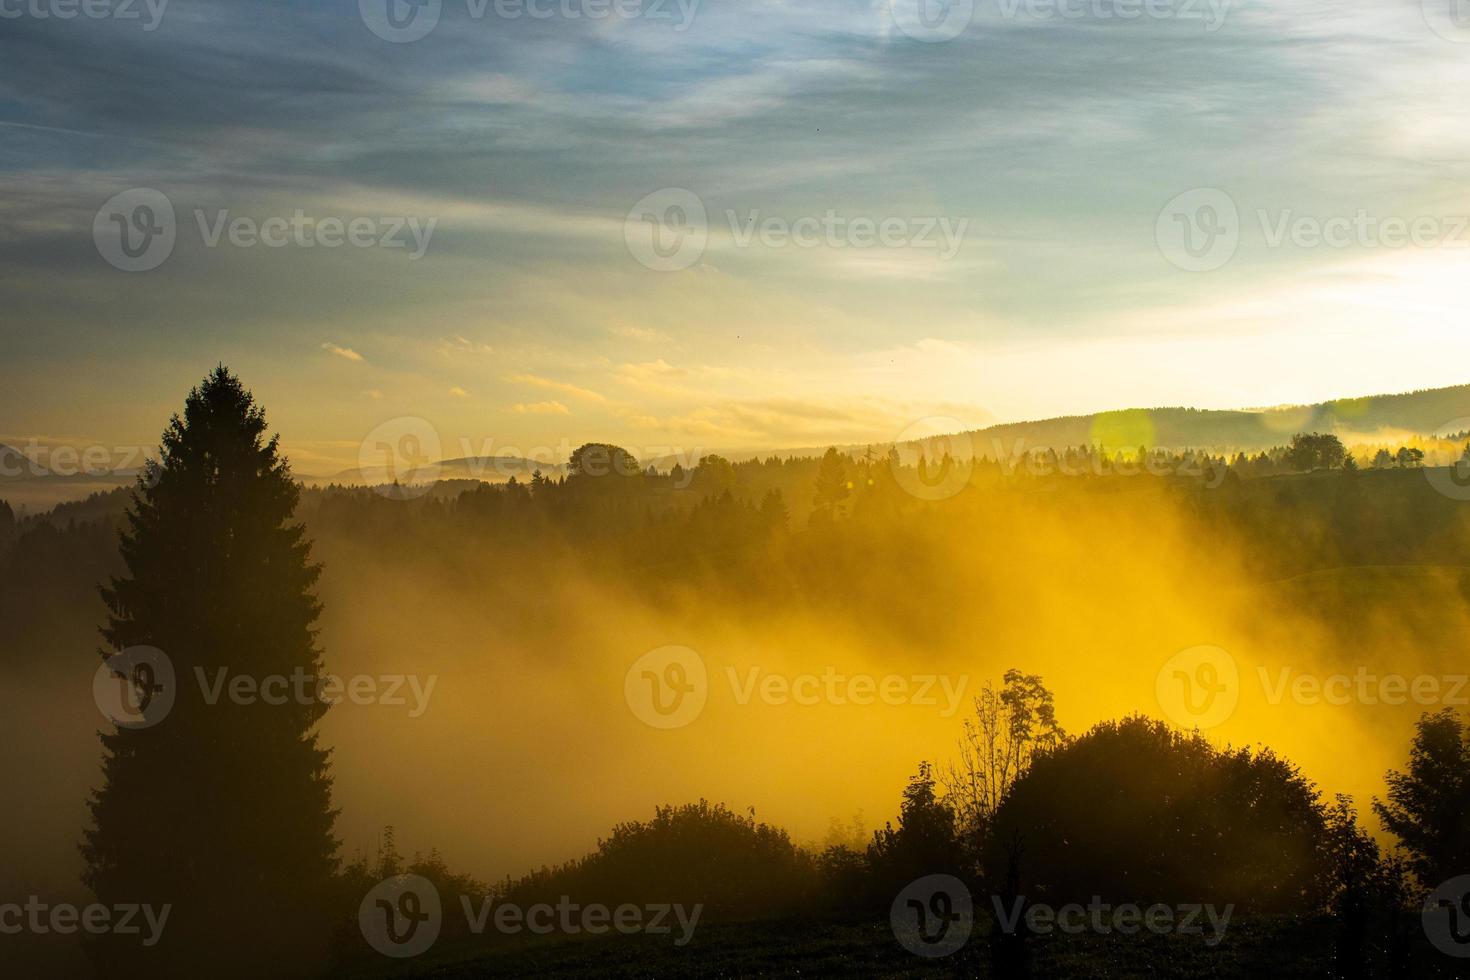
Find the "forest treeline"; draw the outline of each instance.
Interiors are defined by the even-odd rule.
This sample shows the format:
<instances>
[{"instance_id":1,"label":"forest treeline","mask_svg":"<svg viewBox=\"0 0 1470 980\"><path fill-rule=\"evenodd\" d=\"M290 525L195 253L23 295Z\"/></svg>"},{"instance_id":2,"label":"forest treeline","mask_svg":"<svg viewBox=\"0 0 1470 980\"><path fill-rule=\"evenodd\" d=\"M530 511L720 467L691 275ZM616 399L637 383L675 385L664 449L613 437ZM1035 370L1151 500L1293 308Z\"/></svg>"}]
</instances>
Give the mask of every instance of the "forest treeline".
<instances>
[{"instance_id":1,"label":"forest treeline","mask_svg":"<svg viewBox=\"0 0 1470 980\"><path fill-rule=\"evenodd\" d=\"M1103 723L1075 737L1058 728L1044 679L1012 670L976 698L958 747L959 761L943 769L922 761L898 797L898 818L866 837L835 822L826 842L804 845L754 814L707 801L658 807L650 819L620 824L585 857L490 885L452 871L438 851L404 861L388 827L373 859L360 855L342 874L350 896L393 874L424 876L442 896L465 896L472 904L553 905L568 895L583 903L675 903L700 908L709 923L772 919L883 918L906 885L930 875L955 875L977 898L976 919L987 924L988 944L968 950L956 969L1011 978L1031 977L1030 960L1042 937L1006 923L1006 910L1042 905L1209 903L1245 917L1282 916L1324 924L1332 947L1322 975L1345 977L1450 976L1451 964L1428 945L1420 921L1427 894L1470 867L1470 720L1448 709L1422 717L1405 749L1406 768L1387 773L1388 796L1371 804L1395 835L1390 847L1366 832L1354 801L1343 794L1330 797L1270 749L1218 747L1199 734L1138 715ZM345 962L366 955L345 919L336 937ZM449 940L472 943L467 921L448 921Z\"/></svg>"},{"instance_id":2,"label":"forest treeline","mask_svg":"<svg viewBox=\"0 0 1470 980\"><path fill-rule=\"evenodd\" d=\"M621 449L596 443L581 447L566 476L501 483L446 481L424 489L345 487L302 488L295 516L318 543L413 542L401 549L404 564L435 563L490 547L508 559L501 573L518 581L559 575L569 564L649 593L712 588L742 600L813 601L861 610L874 608L853 570L883 564L892 555L913 556L916 575L924 576L926 548L942 549L955 535L982 539L996 546L1027 532L1014 521L1018 511L1136 515L1158 506L1187 510L1202 537L1221 536L1240 543L1250 572L1267 581L1347 566L1464 565L1470 519L1458 500L1441 493L1424 478L1421 452L1402 447L1364 468L1353 463L1336 437L1300 433L1290 444L1252 457L1137 450L1122 461L1091 446L1037 454L1035 464L961 463L945 457L903 465L893 454L852 457L830 449L822 458L770 458L736 463L706 455L691 472L645 470ZM0 616L23 623L34 609L86 600L99 575L116 567L115 533L132 492L118 489L19 520L0 503ZM920 580L914 594L943 597L944 583ZM958 469L965 478L960 490L931 475ZM927 486L945 486L942 500L915 494Z\"/></svg>"},{"instance_id":3,"label":"forest treeline","mask_svg":"<svg viewBox=\"0 0 1470 980\"><path fill-rule=\"evenodd\" d=\"M1040 537L1083 541L1073 552L1111 568L1174 568L1180 546L1207 559L1228 540L1248 574L1269 582L1359 566L1423 565L1459 570L1453 602L1470 599L1463 561L1470 535L1463 506L1427 481L1412 451L1363 468L1330 436L1304 433L1279 450L1233 461L1205 453L1043 453L1026 465L829 451L819 458L734 462L708 455L691 471L651 472L615 445L583 445L557 480L306 489L295 482L250 393L222 367L194 391L164 434L163 454L134 493L100 496L19 521L0 508L0 622L7 623L7 659L17 675L65 673L86 650L144 644L168 648L180 672L224 666L267 673L322 672L317 626L326 569L372 559L398 582L446 583L497 607L504 631L552 636L574 575L661 608L696 601L730 614L815 610L866 634L922 638L931 649L973 649L975 620L934 611L978 608L1070 576ZM106 901L159 893L181 904L169 948L142 954L111 937L93 952L113 975L184 975L227 936L230 971L254 976L284 949L302 974L359 954L354 905L377 877L412 870L445 890L525 903L574 892L584 901L699 901L717 920L788 914L872 915L916 876L951 873L986 891L1041 901L1213 901L1258 913L1334 917L1341 965L1397 971L1414 955L1403 920L1417 895L1466 863L1470 744L1462 717L1426 714L1373 809L1401 848L1391 853L1366 833L1350 799L1328 797L1270 749L1228 748L1139 715L1103 722L1074 737L1057 724L1053 695L1037 674L1013 671L978 696L957 745L914 744L915 775L897 791L897 819L870 836L809 847L749 813L706 802L660 807L650 820L619 825L584 859L483 886L436 854L405 861L390 837L373 858L344 859L334 832L330 747L317 744L323 705L207 707L184 699L159 729L102 732L103 768L82 842L87 886ZM1332 591L1319 619L1369 639L1412 630L1402 595L1384 598L1403 617L1367 624L1359 597ZM229 926L274 901L288 925L272 950L243 944ZM1025 942L1002 944L995 955L1011 976L1025 967Z\"/></svg>"}]
</instances>

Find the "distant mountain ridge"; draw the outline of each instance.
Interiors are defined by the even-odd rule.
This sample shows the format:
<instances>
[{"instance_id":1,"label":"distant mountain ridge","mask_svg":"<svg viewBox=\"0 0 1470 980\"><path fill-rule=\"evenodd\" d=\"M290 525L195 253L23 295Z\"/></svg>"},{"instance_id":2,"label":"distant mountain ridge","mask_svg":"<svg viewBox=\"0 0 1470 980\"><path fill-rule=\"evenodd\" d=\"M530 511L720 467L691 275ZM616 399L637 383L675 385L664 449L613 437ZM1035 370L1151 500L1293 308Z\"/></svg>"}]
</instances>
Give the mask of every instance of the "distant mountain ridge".
<instances>
[{"instance_id":1,"label":"distant mountain ridge","mask_svg":"<svg viewBox=\"0 0 1470 980\"><path fill-rule=\"evenodd\" d=\"M838 450L858 457L870 450L883 452L896 444L905 458L920 451L941 450L966 458L972 453L993 458L1034 449L1056 449L1101 443L1110 450L1133 449L1141 445L1172 449L1206 449L1217 453L1256 452L1287 444L1299 432L1331 432L1348 442L1397 441L1409 435L1426 436L1470 430L1470 384L1402 393L1339 399L1313 404L1247 409L1200 409L1184 407L1133 408L1010 423L954 432L935 432L932 436L897 443L878 441L835 446ZM827 445L796 448L759 450L707 450L736 462L767 457L790 458L821 456ZM652 461L662 470L683 461L669 455Z\"/></svg>"},{"instance_id":2,"label":"distant mountain ridge","mask_svg":"<svg viewBox=\"0 0 1470 980\"><path fill-rule=\"evenodd\" d=\"M533 476L538 471L549 478L561 475L565 469L565 464L511 456L493 456L489 457L466 457L439 461L423 468L416 479L426 479L431 475L434 480L476 479L488 482L502 482L514 477L522 482ZM365 475L358 467L338 472L330 477L299 477L303 483L321 485L329 483L348 484L364 484L382 482L380 474Z\"/></svg>"},{"instance_id":3,"label":"distant mountain ridge","mask_svg":"<svg viewBox=\"0 0 1470 980\"><path fill-rule=\"evenodd\" d=\"M1177 407L1123 410L996 425L966 433L974 439L976 452L984 456L1009 451L1018 439L1025 448L1060 448L1100 442L1111 449L1127 449L1142 444L1173 449L1207 449L1218 452L1239 451L1254 452L1289 443L1295 433L1320 432L1337 434L1347 442L1396 440L1406 435L1429 436L1470 429L1470 385L1336 400L1314 404L1238 410L1211 410Z\"/></svg>"},{"instance_id":4,"label":"distant mountain ridge","mask_svg":"<svg viewBox=\"0 0 1470 980\"><path fill-rule=\"evenodd\" d=\"M1256 452L1286 444L1299 432L1331 432L1350 443L1397 442L1409 436L1430 436L1470 431L1470 384L1274 408L1222 410L1169 407L1120 410L994 425L964 432L944 433L898 444L905 458L921 452L949 451L958 456L978 455L996 458L1036 449L1101 444L1111 450L1127 450L1142 445L1172 449L1202 449L1217 453ZM0 444L0 496L34 511L134 483L136 471L61 474L48 471L11 446ZM512 456L463 457L439 461L432 477L437 480L528 481L537 470L550 479L565 475L567 465ZM668 456L640 462L668 471L676 463L689 466L702 456L715 453L737 462L751 458L820 456L827 446L765 450L707 449L686 457ZM375 483L354 467L328 477L297 475L307 485ZM892 443L876 442L836 447L858 456L871 449L885 452Z\"/></svg>"}]
</instances>

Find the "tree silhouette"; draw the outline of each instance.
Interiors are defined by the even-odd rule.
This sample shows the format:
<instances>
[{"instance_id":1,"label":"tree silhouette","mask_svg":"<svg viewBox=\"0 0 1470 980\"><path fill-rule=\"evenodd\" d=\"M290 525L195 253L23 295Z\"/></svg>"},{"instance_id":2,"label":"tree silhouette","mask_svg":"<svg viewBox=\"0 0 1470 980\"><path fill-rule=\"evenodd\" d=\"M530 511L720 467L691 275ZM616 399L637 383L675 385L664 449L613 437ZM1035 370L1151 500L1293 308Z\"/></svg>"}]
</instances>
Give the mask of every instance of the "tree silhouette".
<instances>
[{"instance_id":1,"label":"tree silhouette","mask_svg":"<svg viewBox=\"0 0 1470 980\"><path fill-rule=\"evenodd\" d=\"M636 459L628 452L620 447L609 444L589 443L581 446L572 452L568 464L568 474L577 477L602 477L613 475L626 477L638 475L643 472Z\"/></svg>"},{"instance_id":2,"label":"tree silhouette","mask_svg":"<svg viewBox=\"0 0 1470 980\"><path fill-rule=\"evenodd\" d=\"M897 829L890 824L875 833L867 853L879 895L889 897L910 880L928 874L960 871L954 812L938 798L933 767L925 760L903 791Z\"/></svg>"},{"instance_id":3,"label":"tree silhouette","mask_svg":"<svg viewBox=\"0 0 1470 980\"><path fill-rule=\"evenodd\" d=\"M1294 435L1285 459L1294 470L1309 471L1320 468L1334 469L1342 466L1348 454L1345 448L1337 436L1330 434L1311 433Z\"/></svg>"},{"instance_id":4,"label":"tree silhouette","mask_svg":"<svg viewBox=\"0 0 1470 980\"><path fill-rule=\"evenodd\" d=\"M1410 865L1424 885L1432 889L1452 876L1470 873L1470 729L1450 708L1420 718L1411 749L1408 771L1387 773L1388 802L1376 801L1374 807L1388 829L1400 839L1410 855Z\"/></svg>"},{"instance_id":5,"label":"tree silhouette","mask_svg":"<svg viewBox=\"0 0 1470 980\"><path fill-rule=\"evenodd\" d=\"M1315 789L1294 767L1265 750L1217 749L1196 732L1186 733L1144 717L1101 723L1083 735L1036 757L1002 802L993 819L987 871L991 881L1003 876L1006 857L1002 846L1019 834L1025 838L1027 890L1052 902L1086 901L1095 894L1111 901L1166 902L1207 899L1262 911L1318 906L1323 901L1325 812Z\"/></svg>"},{"instance_id":6,"label":"tree silhouette","mask_svg":"<svg viewBox=\"0 0 1470 980\"><path fill-rule=\"evenodd\" d=\"M851 494L851 487L845 458L834 448L828 448L822 458L816 478L814 490L814 505L816 512L826 518L839 516L842 508Z\"/></svg>"},{"instance_id":7,"label":"tree silhouette","mask_svg":"<svg viewBox=\"0 0 1470 980\"><path fill-rule=\"evenodd\" d=\"M14 535L16 522L12 507L5 501L0 499L0 543L7 541Z\"/></svg>"},{"instance_id":8,"label":"tree silhouette","mask_svg":"<svg viewBox=\"0 0 1470 980\"><path fill-rule=\"evenodd\" d=\"M320 971L329 933L328 898L337 863L327 750L319 747L314 729L327 707L316 696L321 663L312 628L320 608L311 591L321 568L310 563L303 527L291 523L299 492L274 438L264 443L265 415L237 379L221 365L188 395L183 418L174 416L162 437L161 454L141 478L119 546L127 572L101 591L111 613L102 635L115 650L145 644L162 650L172 662L177 697L169 714L152 727L104 732L103 784L90 801L93 823L85 835L85 881L104 904L134 902L173 906L162 941L150 949L125 936L109 936L92 950L108 974L130 976L277 976ZM288 677L307 693L277 702L231 695L221 670L229 677Z\"/></svg>"},{"instance_id":9,"label":"tree silhouette","mask_svg":"<svg viewBox=\"0 0 1470 980\"><path fill-rule=\"evenodd\" d=\"M981 856L992 817L1012 785L1025 773L1037 753L1053 749L1065 742L1066 734L1056 721L1053 695L1039 675L1025 674L1013 668L1004 673L1004 685L998 692L990 682L973 700L974 716L965 720L958 746L958 763L952 763L943 779L947 800L955 811L963 841L977 861Z\"/></svg>"}]
</instances>

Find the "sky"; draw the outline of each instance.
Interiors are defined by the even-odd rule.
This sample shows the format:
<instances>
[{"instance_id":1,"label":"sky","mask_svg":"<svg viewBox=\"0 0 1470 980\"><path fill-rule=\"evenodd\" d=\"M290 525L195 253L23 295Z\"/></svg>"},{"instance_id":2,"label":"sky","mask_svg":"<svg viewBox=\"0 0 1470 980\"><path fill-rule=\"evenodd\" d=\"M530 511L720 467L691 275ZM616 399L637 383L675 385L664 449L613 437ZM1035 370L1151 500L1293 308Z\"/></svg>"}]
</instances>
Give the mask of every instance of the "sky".
<instances>
[{"instance_id":1,"label":"sky","mask_svg":"<svg viewBox=\"0 0 1470 980\"><path fill-rule=\"evenodd\" d=\"M253 387L301 472L322 473L353 465L371 434L406 418L427 422L447 458L612 440L640 455L890 441L903 432L1129 407L1252 407L1464 383L1470 346L1470 100L1470 11L1458 0L922 0L239 0L0 0L0 440L150 446L191 385L222 361Z\"/></svg>"}]
</instances>

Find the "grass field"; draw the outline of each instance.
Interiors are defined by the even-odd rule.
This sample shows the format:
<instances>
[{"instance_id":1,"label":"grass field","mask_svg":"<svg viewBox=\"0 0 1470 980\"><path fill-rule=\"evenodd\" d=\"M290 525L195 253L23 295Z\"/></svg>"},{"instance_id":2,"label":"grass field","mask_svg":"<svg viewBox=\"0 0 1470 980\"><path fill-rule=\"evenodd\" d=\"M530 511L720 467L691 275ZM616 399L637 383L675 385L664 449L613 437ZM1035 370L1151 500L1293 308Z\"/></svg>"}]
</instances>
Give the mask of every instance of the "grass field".
<instances>
[{"instance_id":1,"label":"grass field","mask_svg":"<svg viewBox=\"0 0 1470 980\"><path fill-rule=\"evenodd\" d=\"M979 928L964 949L952 956L928 960L907 951L895 939L886 922L789 921L702 925L689 945L677 949L671 938L639 935L592 938L474 939L443 943L415 960L396 963L381 959L344 970L338 975L361 980L396 978L561 977L698 977L859 976L874 977L945 976L992 977L986 934ZM1324 918L1260 917L1233 920L1222 942L1212 949L1201 936L1118 935L1040 936L1030 940L1033 978L1302 978L1352 975L1333 970L1335 924ZM1406 978L1465 977L1464 963L1437 953L1416 930ZM1360 958L1366 977L1391 976L1377 955Z\"/></svg>"}]
</instances>

